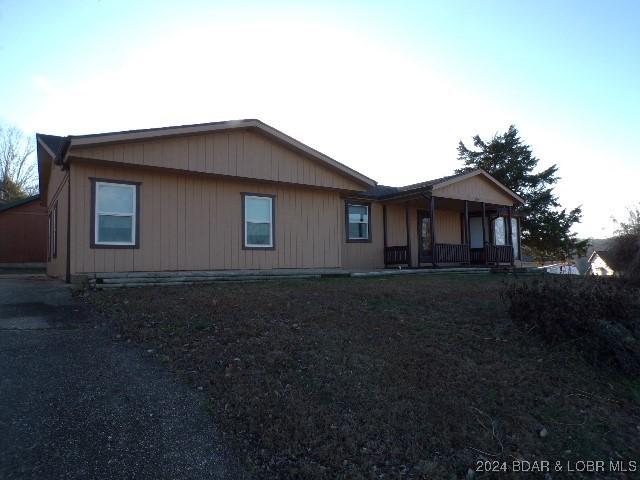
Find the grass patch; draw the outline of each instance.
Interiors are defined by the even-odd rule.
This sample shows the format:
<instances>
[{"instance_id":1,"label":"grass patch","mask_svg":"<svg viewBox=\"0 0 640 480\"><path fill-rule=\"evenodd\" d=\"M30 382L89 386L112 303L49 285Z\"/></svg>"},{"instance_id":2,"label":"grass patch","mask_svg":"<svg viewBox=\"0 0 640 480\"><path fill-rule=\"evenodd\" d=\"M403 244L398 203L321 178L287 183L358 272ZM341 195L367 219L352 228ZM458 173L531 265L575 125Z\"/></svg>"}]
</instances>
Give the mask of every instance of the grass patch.
<instances>
[{"instance_id":1,"label":"grass patch","mask_svg":"<svg viewBox=\"0 0 640 480\"><path fill-rule=\"evenodd\" d=\"M239 456L258 478L460 478L480 459L505 460L633 459L640 449L638 384L613 371L591 367L571 346L547 345L510 321L500 295L503 288L502 276L471 277L438 275L378 278L127 289L97 292L88 298L127 337L155 350L182 378L208 392L207 408Z\"/></svg>"}]
</instances>

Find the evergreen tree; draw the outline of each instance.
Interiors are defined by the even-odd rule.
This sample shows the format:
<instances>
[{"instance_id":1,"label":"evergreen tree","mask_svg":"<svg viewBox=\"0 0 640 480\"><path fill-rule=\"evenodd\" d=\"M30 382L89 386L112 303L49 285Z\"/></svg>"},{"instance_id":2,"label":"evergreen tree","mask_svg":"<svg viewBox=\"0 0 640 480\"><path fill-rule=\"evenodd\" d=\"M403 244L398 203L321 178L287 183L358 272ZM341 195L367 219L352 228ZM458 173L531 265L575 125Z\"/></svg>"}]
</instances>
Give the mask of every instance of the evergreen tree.
<instances>
[{"instance_id":1,"label":"evergreen tree","mask_svg":"<svg viewBox=\"0 0 640 480\"><path fill-rule=\"evenodd\" d=\"M558 180L556 164L535 174L539 160L533 154L530 146L523 143L515 126L511 125L505 134L496 134L490 142L485 142L477 134L473 139L474 149L468 149L461 140L458 147L458 159L465 164L455 173L462 173L481 168L490 174L525 200L525 205L516 209L523 217L521 222L522 230L522 243L530 249L538 260L565 259L577 254L584 255L589 240L580 240L570 231L574 224L580 222L582 215L581 206L568 211L561 207L553 189Z\"/></svg>"}]
</instances>

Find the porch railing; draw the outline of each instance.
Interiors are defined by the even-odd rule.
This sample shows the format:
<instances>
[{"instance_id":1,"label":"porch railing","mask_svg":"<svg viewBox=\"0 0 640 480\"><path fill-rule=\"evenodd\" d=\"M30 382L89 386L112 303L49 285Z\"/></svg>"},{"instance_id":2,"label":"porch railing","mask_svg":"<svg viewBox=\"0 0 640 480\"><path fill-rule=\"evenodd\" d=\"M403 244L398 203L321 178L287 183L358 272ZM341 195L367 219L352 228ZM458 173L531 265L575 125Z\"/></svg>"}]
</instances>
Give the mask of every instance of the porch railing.
<instances>
[{"instance_id":1,"label":"porch railing","mask_svg":"<svg viewBox=\"0 0 640 480\"><path fill-rule=\"evenodd\" d=\"M409 250L407 246L389 246L384 248L384 260L385 266L392 265L409 264Z\"/></svg>"},{"instance_id":2,"label":"porch railing","mask_svg":"<svg viewBox=\"0 0 640 480\"><path fill-rule=\"evenodd\" d=\"M482 247L478 248L471 248L470 251L470 260L472 264L483 264L485 261L485 249Z\"/></svg>"},{"instance_id":3,"label":"porch railing","mask_svg":"<svg viewBox=\"0 0 640 480\"><path fill-rule=\"evenodd\" d=\"M436 263L472 263L476 264L483 263L511 263L514 257L512 246L506 245L485 245L484 248L469 248L469 244L452 244L434 243L433 258ZM409 250L407 246L389 246L384 248L384 262L385 266L396 265L409 265Z\"/></svg>"},{"instance_id":4,"label":"porch railing","mask_svg":"<svg viewBox=\"0 0 640 480\"><path fill-rule=\"evenodd\" d=\"M506 245L485 245L484 248L471 248L471 262L476 264L485 263L510 263L514 260L514 255L512 246Z\"/></svg>"},{"instance_id":5,"label":"porch railing","mask_svg":"<svg viewBox=\"0 0 640 480\"><path fill-rule=\"evenodd\" d=\"M486 258L488 263L511 263L513 260L513 247L509 245L485 245L484 249Z\"/></svg>"},{"instance_id":6,"label":"porch railing","mask_svg":"<svg viewBox=\"0 0 640 480\"><path fill-rule=\"evenodd\" d=\"M470 263L470 250L468 244L452 244L434 243L434 258L436 263Z\"/></svg>"}]
</instances>

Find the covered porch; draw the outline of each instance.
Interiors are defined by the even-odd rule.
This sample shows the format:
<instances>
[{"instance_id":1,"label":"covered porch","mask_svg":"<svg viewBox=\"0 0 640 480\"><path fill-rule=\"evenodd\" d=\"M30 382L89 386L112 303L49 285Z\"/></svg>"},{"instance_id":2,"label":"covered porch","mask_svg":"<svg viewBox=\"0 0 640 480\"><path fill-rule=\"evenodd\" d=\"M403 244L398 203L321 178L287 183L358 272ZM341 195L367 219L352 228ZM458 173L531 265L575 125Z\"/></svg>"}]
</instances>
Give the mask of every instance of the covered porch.
<instances>
[{"instance_id":1,"label":"covered porch","mask_svg":"<svg viewBox=\"0 0 640 480\"><path fill-rule=\"evenodd\" d=\"M393 198L383 201L384 263L386 268L404 266L411 268L463 265L514 265L515 261L520 259L520 218L513 214L513 206L467 199L440 197L429 191L421 191L402 198Z\"/></svg>"}]
</instances>

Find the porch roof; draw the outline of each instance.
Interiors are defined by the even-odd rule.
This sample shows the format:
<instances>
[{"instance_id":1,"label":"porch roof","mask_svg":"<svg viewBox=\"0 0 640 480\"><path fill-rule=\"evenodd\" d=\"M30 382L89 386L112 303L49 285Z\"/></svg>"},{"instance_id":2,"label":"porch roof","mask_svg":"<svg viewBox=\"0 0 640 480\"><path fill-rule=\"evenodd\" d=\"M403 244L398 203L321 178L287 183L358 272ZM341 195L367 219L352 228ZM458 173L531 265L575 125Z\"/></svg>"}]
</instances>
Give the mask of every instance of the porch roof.
<instances>
[{"instance_id":1,"label":"porch roof","mask_svg":"<svg viewBox=\"0 0 640 480\"><path fill-rule=\"evenodd\" d=\"M514 199L518 203L523 204L524 200L514 192L485 171L481 169L455 174L405 186L397 187L381 185L376 185L361 194L362 196L382 201L411 197L417 195L426 194L431 195L433 189L441 187L479 175L487 179L498 189Z\"/></svg>"}]
</instances>

